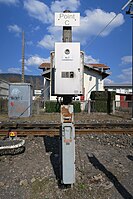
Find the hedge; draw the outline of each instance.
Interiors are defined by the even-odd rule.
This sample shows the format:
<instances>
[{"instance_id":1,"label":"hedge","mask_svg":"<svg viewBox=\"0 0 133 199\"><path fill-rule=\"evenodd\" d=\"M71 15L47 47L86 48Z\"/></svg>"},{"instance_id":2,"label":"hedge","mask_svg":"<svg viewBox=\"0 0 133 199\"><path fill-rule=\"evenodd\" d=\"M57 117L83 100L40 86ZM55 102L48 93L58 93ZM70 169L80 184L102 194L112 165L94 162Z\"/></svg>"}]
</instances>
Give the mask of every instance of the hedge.
<instances>
[{"instance_id":1,"label":"hedge","mask_svg":"<svg viewBox=\"0 0 133 199\"><path fill-rule=\"evenodd\" d=\"M112 91L114 92L106 91L92 91L91 94L90 98L92 99L90 100L95 100L94 106L94 110L97 112L110 113L112 112L113 108L113 100L115 100L115 96L116 92Z\"/></svg>"},{"instance_id":2,"label":"hedge","mask_svg":"<svg viewBox=\"0 0 133 199\"><path fill-rule=\"evenodd\" d=\"M56 112L60 112L60 104L56 102L58 101L46 101L45 104L45 111L49 113Z\"/></svg>"},{"instance_id":3,"label":"hedge","mask_svg":"<svg viewBox=\"0 0 133 199\"><path fill-rule=\"evenodd\" d=\"M60 108L61 104L57 103L57 101L46 101L45 104L45 111L49 113L56 112L60 112ZM80 102L74 101L73 100L72 104L74 107L74 113L82 112L81 111Z\"/></svg>"},{"instance_id":4,"label":"hedge","mask_svg":"<svg viewBox=\"0 0 133 199\"><path fill-rule=\"evenodd\" d=\"M92 91L90 96L91 100L115 100L115 98L116 92L114 91Z\"/></svg>"},{"instance_id":5,"label":"hedge","mask_svg":"<svg viewBox=\"0 0 133 199\"><path fill-rule=\"evenodd\" d=\"M90 96L91 100L107 100L108 98L108 91L92 91Z\"/></svg>"},{"instance_id":6,"label":"hedge","mask_svg":"<svg viewBox=\"0 0 133 199\"><path fill-rule=\"evenodd\" d=\"M74 107L74 113L78 113L81 112L81 105L79 101L73 101L72 103Z\"/></svg>"}]
</instances>

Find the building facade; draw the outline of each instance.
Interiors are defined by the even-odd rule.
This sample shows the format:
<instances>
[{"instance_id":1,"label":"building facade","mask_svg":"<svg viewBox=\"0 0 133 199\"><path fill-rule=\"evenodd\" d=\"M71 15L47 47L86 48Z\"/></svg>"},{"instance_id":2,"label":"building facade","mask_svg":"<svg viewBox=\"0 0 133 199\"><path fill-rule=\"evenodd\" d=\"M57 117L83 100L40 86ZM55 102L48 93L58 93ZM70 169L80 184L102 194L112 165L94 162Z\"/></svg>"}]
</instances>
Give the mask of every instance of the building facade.
<instances>
[{"instance_id":1,"label":"building facade","mask_svg":"<svg viewBox=\"0 0 133 199\"><path fill-rule=\"evenodd\" d=\"M104 88L109 91L114 91L116 92L115 101L116 107L126 108L130 108L131 106L132 89L132 85L130 84L112 84L108 85L105 85Z\"/></svg>"},{"instance_id":2,"label":"building facade","mask_svg":"<svg viewBox=\"0 0 133 199\"><path fill-rule=\"evenodd\" d=\"M75 98L78 100L85 101L90 99L90 97L91 91L104 91L104 80L108 75L109 77L109 73L105 72L109 69L110 69L109 67L103 64L84 64L84 73L83 77L84 85L84 92L83 96L77 97ZM44 101L49 100L56 100L56 96L51 96L50 85L51 87L50 78L50 71L51 73L50 63L43 63L38 67L43 70L42 74L44 78Z\"/></svg>"},{"instance_id":3,"label":"building facade","mask_svg":"<svg viewBox=\"0 0 133 199\"><path fill-rule=\"evenodd\" d=\"M9 82L6 81L2 79L0 79L0 98L8 98L9 94Z\"/></svg>"}]
</instances>

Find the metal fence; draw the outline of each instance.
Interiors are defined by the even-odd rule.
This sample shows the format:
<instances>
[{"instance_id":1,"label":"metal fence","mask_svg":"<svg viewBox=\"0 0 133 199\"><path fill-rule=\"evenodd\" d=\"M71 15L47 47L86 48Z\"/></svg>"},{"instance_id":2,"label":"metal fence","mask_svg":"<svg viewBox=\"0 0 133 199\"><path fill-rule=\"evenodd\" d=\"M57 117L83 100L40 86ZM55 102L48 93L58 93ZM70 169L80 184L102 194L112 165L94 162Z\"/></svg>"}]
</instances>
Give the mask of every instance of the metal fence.
<instances>
[{"instance_id":1,"label":"metal fence","mask_svg":"<svg viewBox=\"0 0 133 199\"><path fill-rule=\"evenodd\" d=\"M118 113L118 112L131 114L132 110L132 101L113 101L112 104L112 111L110 111L114 114ZM98 112L96 110L96 105L95 100L88 100L90 101L86 100L88 101L82 101L81 104L81 111L88 113ZM36 114L38 115L44 113L45 109L44 108L44 101L39 99L40 100L34 100L31 105L32 110L32 114ZM0 114L8 114L8 99L4 99L0 98Z\"/></svg>"},{"instance_id":2,"label":"metal fence","mask_svg":"<svg viewBox=\"0 0 133 199\"><path fill-rule=\"evenodd\" d=\"M34 100L33 102L32 100L31 106L32 114L37 114L37 115L41 113L42 112L44 112L44 102L41 100ZM0 98L0 114L8 114L8 99L4 99Z\"/></svg>"},{"instance_id":3,"label":"metal fence","mask_svg":"<svg viewBox=\"0 0 133 199\"><path fill-rule=\"evenodd\" d=\"M8 111L8 99L4 99L0 98L0 113L7 113Z\"/></svg>"},{"instance_id":4,"label":"metal fence","mask_svg":"<svg viewBox=\"0 0 133 199\"><path fill-rule=\"evenodd\" d=\"M118 111L126 112L131 113L132 109L132 101L115 101L115 110Z\"/></svg>"},{"instance_id":5,"label":"metal fence","mask_svg":"<svg viewBox=\"0 0 133 199\"><path fill-rule=\"evenodd\" d=\"M131 114L132 108L132 101L112 101L111 104L111 113L115 113L114 114L118 111L121 112L126 112L130 114ZM96 109L96 101L94 100L88 100L90 101L85 101L81 102L81 110L89 113L97 112ZM102 103L103 106L104 101L101 101ZM105 105L107 105L106 103Z\"/></svg>"}]
</instances>

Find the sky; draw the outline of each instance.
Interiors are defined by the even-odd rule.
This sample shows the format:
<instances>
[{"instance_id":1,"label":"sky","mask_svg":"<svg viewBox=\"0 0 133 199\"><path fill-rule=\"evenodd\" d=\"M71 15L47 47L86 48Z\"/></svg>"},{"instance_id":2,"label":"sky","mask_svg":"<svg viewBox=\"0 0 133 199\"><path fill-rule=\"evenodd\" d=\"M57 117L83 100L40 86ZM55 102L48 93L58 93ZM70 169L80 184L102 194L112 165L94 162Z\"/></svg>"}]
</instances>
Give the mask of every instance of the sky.
<instances>
[{"instance_id":1,"label":"sky","mask_svg":"<svg viewBox=\"0 0 133 199\"><path fill-rule=\"evenodd\" d=\"M0 73L17 73L21 74L22 44L22 31L25 31L25 74L30 75L41 75L42 71L37 67L44 62L49 62L50 58L50 51L54 50L54 42L62 42L62 27L54 26L54 18L55 12L62 12L67 9L74 13L76 12L80 13L80 27L73 27L73 42L80 42L81 48L85 55L85 63L101 63L110 67L109 71L110 75L105 81L105 84L131 84L132 68L132 59L131 55L132 47L131 40L132 42L132 36L131 17L125 14L129 7L122 11L122 7L129 1L127 0L69 0L4 0L0 0ZM106 29L106 26L113 18L115 18Z\"/></svg>"}]
</instances>

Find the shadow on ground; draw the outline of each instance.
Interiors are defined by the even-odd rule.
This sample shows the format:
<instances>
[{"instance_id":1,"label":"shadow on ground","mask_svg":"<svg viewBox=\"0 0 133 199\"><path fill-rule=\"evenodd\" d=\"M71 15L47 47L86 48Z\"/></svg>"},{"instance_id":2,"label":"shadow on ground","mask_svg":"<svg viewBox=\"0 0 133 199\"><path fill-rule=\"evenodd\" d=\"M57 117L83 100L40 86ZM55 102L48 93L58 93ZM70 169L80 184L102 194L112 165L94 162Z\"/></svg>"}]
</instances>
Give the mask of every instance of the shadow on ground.
<instances>
[{"instance_id":1,"label":"shadow on ground","mask_svg":"<svg viewBox=\"0 0 133 199\"><path fill-rule=\"evenodd\" d=\"M127 158L132 161L133 161L133 156L132 155L128 155Z\"/></svg>"},{"instance_id":2,"label":"shadow on ground","mask_svg":"<svg viewBox=\"0 0 133 199\"><path fill-rule=\"evenodd\" d=\"M96 155L92 155L90 156L87 154L89 160L92 165L97 169L98 169L104 173L107 177L113 184L117 190L124 199L133 199L133 197L125 188L112 173L106 169L104 165L101 163L100 162L95 156Z\"/></svg>"},{"instance_id":3,"label":"shadow on ground","mask_svg":"<svg viewBox=\"0 0 133 199\"><path fill-rule=\"evenodd\" d=\"M48 136L44 136L44 143L46 151L46 152L50 152L51 153L50 158L50 159L54 172L55 175L57 180L59 180L60 175L59 170L59 136L50 137Z\"/></svg>"}]
</instances>

